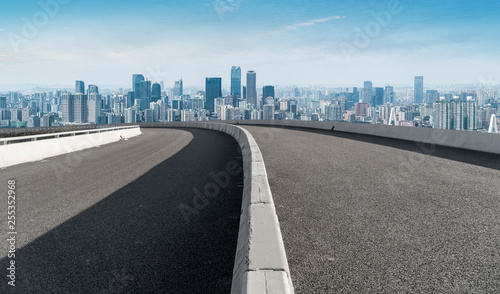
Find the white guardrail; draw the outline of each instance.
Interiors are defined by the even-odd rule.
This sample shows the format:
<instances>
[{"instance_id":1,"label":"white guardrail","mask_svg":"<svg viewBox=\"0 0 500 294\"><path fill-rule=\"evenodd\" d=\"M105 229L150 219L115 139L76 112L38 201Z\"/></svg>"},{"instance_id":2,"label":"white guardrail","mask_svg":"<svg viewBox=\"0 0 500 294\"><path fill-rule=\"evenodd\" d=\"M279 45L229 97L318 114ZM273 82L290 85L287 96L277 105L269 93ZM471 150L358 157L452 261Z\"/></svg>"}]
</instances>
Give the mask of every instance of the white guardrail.
<instances>
[{"instance_id":1,"label":"white guardrail","mask_svg":"<svg viewBox=\"0 0 500 294\"><path fill-rule=\"evenodd\" d=\"M0 139L0 168L2 168L23 163L37 161L50 157L82 150L118 141L136 136L141 134L140 128L137 124L136 126L129 126L113 127L97 129L91 129L79 131L63 132L28 136L12 137L4 138Z\"/></svg>"},{"instance_id":2,"label":"white guardrail","mask_svg":"<svg viewBox=\"0 0 500 294\"><path fill-rule=\"evenodd\" d=\"M174 122L172 123L161 123L141 124L141 127L149 127L158 128L162 127L185 128L200 128L224 132L235 138L242 150L244 170L244 186L238 238L231 290L231 294L261 294L274 293L293 294L294 290L279 224L263 158L259 148L253 136L246 130L237 126L223 123L197 122Z\"/></svg>"},{"instance_id":3,"label":"white guardrail","mask_svg":"<svg viewBox=\"0 0 500 294\"><path fill-rule=\"evenodd\" d=\"M9 144L20 143L30 141L36 141L40 139L58 138L68 136L72 136L89 134L106 132L119 130L139 128L139 124L134 126L114 127L108 128L92 129L79 131L61 132L46 134L26 136L17 136L4 138L0 138L0 145L5 145Z\"/></svg>"}]
</instances>

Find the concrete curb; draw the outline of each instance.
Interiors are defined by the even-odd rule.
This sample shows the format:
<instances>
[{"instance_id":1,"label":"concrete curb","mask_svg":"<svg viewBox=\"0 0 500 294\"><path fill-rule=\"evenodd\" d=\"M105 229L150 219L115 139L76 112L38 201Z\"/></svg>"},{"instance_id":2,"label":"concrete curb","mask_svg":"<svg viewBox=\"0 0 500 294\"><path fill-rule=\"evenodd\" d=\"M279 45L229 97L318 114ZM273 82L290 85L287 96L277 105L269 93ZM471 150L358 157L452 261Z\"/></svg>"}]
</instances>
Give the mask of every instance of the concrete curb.
<instances>
[{"instance_id":1,"label":"concrete curb","mask_svg":"<svg viewBox=\"0 0 500 294\"><path fill-rule=\"evenodd\" d=\"M259 148L253 136L246 130L237 126L221 123L199 122L178 122L174 123L161 123L141 124L141 127L201 128L224 132L234 137L242 149L244 168L244 187L240 222L231 293L236 294L242 293L253 294L280 293L293 294L294 290L288 264L278 219L269 185L263 158Z\"/></svg>"},{"instance_id":2,"label":"concrete curb","mask_svg":"<svg viewBox=\"0 0 500 294\"><path fill-rule=\"evenodd\" d=\"M4 145L0 145L0 168L2 168L14 165L42 160L42 159L95 147L106 144L137 136L141 134L140 127L132 128L125 128L121 127L115 130L107 131L107 129L96 129L85 131L81 131L30 136L20 137L16 137L0 139L1 142L5 141L34 140L32 141ZM67 134L85 133L77 136L57 137L41 140L45 137L69 135Z\"/></svg>"}]
</instances>

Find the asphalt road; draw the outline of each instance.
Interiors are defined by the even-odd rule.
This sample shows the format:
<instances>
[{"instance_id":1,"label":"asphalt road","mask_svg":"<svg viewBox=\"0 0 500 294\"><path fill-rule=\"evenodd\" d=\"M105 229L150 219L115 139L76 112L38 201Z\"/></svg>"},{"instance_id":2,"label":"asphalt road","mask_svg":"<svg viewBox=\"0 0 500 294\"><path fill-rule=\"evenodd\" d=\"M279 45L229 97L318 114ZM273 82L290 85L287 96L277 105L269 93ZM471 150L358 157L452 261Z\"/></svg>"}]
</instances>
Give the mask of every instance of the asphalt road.
<instances>
[{"instance_id":1,"label":"asphalt road","mask_svg":"<svg viewBox=\"0 0 500 294\"><path fill-rule=\"evenodd\" d=\"M245 126L255 137L263 154L280 223L296 293L500 293L500 156L443 147L420 146L411 142L335 132Z\"/></svg>"},{"instance_id":2,"label":"asphalt road","mask_svg":"<svg viewBox=\"0 0 500 294\"><path fill-rule=\"evenodd\" d=\"M5 195L0 206L0 229L3 240L0 244L1 260L0 293L229 293L239 225L243 176L240 172L220 184L218 193L212 184L212 198L196 197L195 188L203 192L207 184L216 182L209 174L226 171L228 163L234 161L242 167L240 151L236 141L227 135L213 131L193 129L142 129L144 135L77 153L50 158L43 161L19 165L0 170L1 195L7 194L7 180L16 179L16 263L16 287L8 286L7 268L11 259L7 258L7 200ZM179 209L184 203L185 215Z\"/></svg>"}]
</instances>

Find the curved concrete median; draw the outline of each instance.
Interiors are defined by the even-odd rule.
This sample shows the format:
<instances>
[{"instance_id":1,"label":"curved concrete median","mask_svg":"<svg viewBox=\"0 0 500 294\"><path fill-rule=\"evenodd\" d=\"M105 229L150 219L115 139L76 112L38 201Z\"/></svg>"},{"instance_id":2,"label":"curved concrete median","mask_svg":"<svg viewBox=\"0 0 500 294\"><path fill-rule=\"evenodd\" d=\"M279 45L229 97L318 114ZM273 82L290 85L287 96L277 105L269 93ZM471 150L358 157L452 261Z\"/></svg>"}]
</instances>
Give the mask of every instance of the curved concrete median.
<instances>
[{"instance_id":1,"label":"curved concrete median","mask_svg":"<svg viewBox=\"0 0 500 294\"><path fill-rule=\"evenodd\" d=\"M268 180L263 158L259 148L253 137L248 131L237 126L221 123L195 122L181 122L179 123L164 123L142 124L141 127L151 127L200 128L214 130L226 133L234 137L240 146L242 151L244 167L244 186L240 224L235 261L231 293L263 294L268 293L294 293L291 277L280 228Z\"/></svg>"}]
</instances>

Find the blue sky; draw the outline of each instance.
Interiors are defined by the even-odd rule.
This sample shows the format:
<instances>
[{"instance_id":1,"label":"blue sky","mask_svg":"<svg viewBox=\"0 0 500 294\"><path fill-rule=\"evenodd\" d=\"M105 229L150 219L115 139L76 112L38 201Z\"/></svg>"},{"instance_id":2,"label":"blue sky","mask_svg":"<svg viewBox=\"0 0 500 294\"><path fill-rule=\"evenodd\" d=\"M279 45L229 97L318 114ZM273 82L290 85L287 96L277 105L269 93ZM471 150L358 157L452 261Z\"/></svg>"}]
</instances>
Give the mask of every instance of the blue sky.
<instances>
[{"instance_id":1,"label":"blue sky","mask_svg":"<svg viewBox=\"0 0 500 294\"><path fill-rule=\"evenodd\" d=\"M230 67L240 65L243 71L256 70L258 84L293 85L360 86L364 80L372 80L376 84L412 85L414 75L424 75L426 84L444 84L477 83L489 77L500 81L499 35L500 29L500 4L496 1L431 1L427 0L347 1L315 1L295 0L281 1L243 0L126 1L26 0L0 4L0 84L36 83L42 85L72 85L76 79L99 85L129 85L132 73L141 73L155 81L163 79L168 87L182 75L186 85L203 85L205 76L222 76L224 85L229 85ZM26 30L26 20L35 25L36 32ZM50 3L47 13L40 3Z\"/></svg>"}]
</instances>

